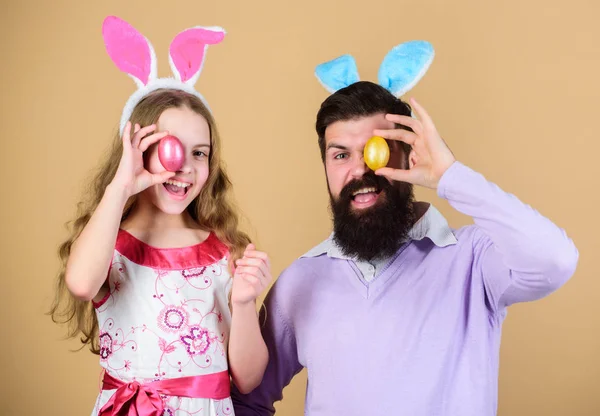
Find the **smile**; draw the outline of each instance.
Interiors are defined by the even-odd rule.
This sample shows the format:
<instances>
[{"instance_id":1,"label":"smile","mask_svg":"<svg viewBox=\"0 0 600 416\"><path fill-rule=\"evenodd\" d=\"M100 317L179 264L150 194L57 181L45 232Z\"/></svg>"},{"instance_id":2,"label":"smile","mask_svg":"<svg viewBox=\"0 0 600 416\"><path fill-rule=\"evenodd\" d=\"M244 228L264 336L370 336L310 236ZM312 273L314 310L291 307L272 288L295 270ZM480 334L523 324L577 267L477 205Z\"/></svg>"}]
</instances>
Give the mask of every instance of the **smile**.
<instances>
[{"instance_id":1,"label":"smile","mask_svg":"<svg viewBox=\"0 0 600 416\"><path fill-rule=\"evenodd\" d=\"M176 199L184 199L188 191L191 186L191 183L184 182L171 179L168 179L163 185L168 194Z\"/></svg>"}]
</instances>

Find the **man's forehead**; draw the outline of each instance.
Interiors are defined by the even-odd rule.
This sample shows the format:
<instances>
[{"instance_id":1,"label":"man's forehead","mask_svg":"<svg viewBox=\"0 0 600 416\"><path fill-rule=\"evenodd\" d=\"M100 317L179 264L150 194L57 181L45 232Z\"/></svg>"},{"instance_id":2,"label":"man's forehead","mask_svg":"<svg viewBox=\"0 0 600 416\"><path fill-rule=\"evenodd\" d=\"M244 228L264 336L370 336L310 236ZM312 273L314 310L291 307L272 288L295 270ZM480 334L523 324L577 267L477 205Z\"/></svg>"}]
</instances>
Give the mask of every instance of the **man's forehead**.
<instances>
[{"instance_id":1,"label":"man's forehead","mask_svg":"<svg viewBox=\"0 0 600 416\"><path fill-rule=\"evenodd\" d=\"M327 127L325 131L325 139L326 143L332 141L350 144L357 141L360 142L367 140L373 135L373 130L378 129L389 129L394 128L394 123L385 119L385 114L376 114L376 115L334 122Z\"/></svg>"}]
</instances>

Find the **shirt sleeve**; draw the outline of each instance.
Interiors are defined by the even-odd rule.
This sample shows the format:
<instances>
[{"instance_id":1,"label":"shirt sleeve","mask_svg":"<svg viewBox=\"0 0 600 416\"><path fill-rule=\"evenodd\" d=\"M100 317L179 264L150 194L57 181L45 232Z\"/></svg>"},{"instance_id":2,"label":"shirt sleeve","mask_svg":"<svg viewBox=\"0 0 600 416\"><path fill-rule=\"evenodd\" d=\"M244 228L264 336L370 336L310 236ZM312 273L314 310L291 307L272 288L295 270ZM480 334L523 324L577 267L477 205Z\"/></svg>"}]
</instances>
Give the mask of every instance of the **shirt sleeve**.
<instances>
[{"instance_id":1,"label":"shirt sleeve","mask_svg":"<svg viewBox=\"0 0 600 416\"><path fill-rule=\"evenodd\" d=\"M474 259L474 268L483 278L487 299L492 310L497 312L514 303L537 300L548 295L563 285L573 274L577 266L579 254L573 242L562 229L514 196L501 190L498 186L488 181L480 174L467 167L459 162L455 162L443 175L438 186L438 195L446 200L458 211L473 218L477 230L473 241Z\"/></svg>"}]
</instances>

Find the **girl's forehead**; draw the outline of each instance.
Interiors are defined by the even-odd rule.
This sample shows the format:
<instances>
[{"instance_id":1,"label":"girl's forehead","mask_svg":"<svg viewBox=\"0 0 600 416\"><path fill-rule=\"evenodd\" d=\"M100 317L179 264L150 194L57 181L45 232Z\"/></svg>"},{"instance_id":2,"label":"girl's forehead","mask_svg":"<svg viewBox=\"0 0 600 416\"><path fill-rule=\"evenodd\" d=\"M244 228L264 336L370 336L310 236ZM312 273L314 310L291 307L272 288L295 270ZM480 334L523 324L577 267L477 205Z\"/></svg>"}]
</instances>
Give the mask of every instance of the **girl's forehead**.
<instances>
[{"instance_id":1,"label":"girl's forehead","mask_svg":"<svg viewBox=\"0 0 600 416\"><path fill-rule=\"evenodd\" d=\"M188 108L170 108L164 111L159 118L158 123L158 130L163 131L167 130L171 134L177 137L183 142L189 145L202 145L200 144L210 145L210 129L208 123L204 117Z\"/></svg>"}]
</instances>

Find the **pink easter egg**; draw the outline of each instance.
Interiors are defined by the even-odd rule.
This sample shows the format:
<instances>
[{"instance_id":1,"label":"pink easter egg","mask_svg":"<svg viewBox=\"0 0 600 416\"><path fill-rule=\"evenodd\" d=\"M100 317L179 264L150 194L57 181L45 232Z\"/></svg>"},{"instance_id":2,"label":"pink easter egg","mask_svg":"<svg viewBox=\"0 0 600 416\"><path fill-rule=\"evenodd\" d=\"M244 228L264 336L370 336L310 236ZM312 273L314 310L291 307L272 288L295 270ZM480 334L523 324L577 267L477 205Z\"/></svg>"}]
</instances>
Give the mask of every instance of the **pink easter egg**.
<instances>
[{"instance_id":1,"label":"pink easter egg","mask_svg":"<svg viewBox=\"0 0 600 416\"><path fill-rule=\"evenodd\" d=\"M182 144L177 137L169 135L160 140L158 148L158 154L160 162L166 170L173 172L179 171L184 163L184 149Z\"/></svg>"}]
</instances>

